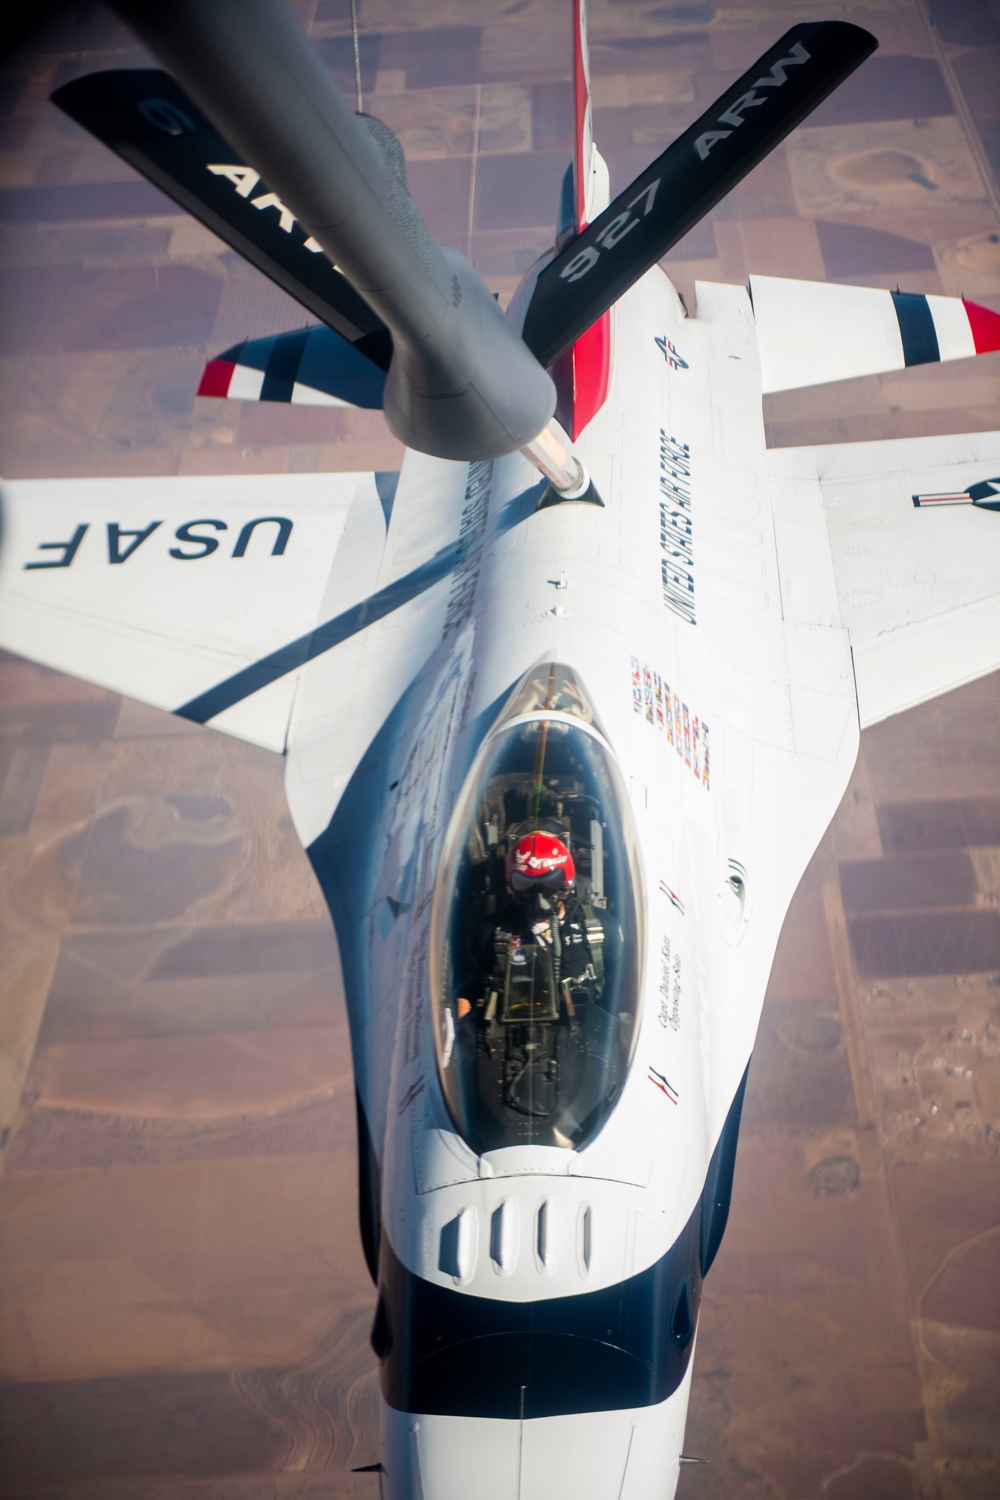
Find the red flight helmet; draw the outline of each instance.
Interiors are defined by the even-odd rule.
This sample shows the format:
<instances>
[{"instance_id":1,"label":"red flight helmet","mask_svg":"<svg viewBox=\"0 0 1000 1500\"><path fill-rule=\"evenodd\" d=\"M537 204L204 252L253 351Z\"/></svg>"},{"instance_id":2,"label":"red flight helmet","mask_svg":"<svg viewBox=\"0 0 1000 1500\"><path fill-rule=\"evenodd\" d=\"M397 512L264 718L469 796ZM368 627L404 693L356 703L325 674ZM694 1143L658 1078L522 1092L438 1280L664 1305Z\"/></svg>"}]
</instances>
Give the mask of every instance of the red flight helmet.
<instances>
[{"instance_id":1,"label":"red flight helmet","mask_svg":"<svg viewBox=\"0 0 1000 1500\"><path fill-rule=\"evenodd\" d=\"M521 894L532 891L541 891L547 894L561 891L569 887L575 880L575 864L567 845L554 834L538 830L522 836L509 849L506 859L506 876L508 885L513 892Z\"/></svg>"}]
</instances>

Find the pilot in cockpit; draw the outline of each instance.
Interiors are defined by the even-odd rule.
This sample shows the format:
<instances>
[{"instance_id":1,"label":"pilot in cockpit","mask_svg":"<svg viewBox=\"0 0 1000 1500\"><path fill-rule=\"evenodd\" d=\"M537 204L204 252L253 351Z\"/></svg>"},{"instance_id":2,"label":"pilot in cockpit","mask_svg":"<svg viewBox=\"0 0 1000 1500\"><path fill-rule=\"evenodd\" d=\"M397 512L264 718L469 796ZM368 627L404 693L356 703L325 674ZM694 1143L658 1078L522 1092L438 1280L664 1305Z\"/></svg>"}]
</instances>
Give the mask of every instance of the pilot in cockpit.
<instances>
[{"instance_id":1,"label":"pilot in cockpit","mask_svg":"<svg viewBox=\"0 0 1000 1500\"><path fill-rule=\"evenodd\" d=\"M554 833L537 828L514 839L505 860L507 899L495 916L489 939L490 952L487 961L493 971L502 1019L517 1020L519 1007L514 997L529 975L517 972L533 964L537 977L532 986L531 1016L523 1019L555 1019L560 1013L572 1019L578 1002L592 998L594 967L586 918L577 892L575 863L567 844ZM550 1003L543 1004L542 995L547 992Z\"/></svg>"},{"instance_id":2,"label":"pilot in cockpit","mask_svg":"<svg viewBox=\"0 0 1000 1500\"><path fill-rule=\"evenodd\" d=\"M510 847L504 864L509 898L498 914L498 928L509 924L515 930L527 924L534 939L563 957L562 976L570 978L577 967L573 956L580 958L589 953L587 932L576 890L575 860L565 842L554 833L536 829L519 837Z\"/></svg>"}]
</instances>

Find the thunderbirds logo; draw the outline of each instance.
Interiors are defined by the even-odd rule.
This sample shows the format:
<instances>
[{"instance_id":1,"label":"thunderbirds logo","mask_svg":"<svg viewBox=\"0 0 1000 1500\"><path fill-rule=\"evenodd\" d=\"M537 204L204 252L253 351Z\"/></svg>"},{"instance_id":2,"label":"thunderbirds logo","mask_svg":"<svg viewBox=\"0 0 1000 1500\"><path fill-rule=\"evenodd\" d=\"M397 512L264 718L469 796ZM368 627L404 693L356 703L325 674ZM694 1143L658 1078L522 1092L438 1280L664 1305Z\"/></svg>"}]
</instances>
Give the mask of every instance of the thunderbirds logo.
<instances>
[{"instance_id":1,"label":"thunderbirds logo","mask_svg":"<svg viewBox=\"0 0 1000 1500\"><path fill-rule=\"evenodd\" d=\"M665 336L657 336L654 341L664 357L668 366L673 370L689 369L687 361L682 358L672 341L668 340Z\"/></svg>"}]
</instances>

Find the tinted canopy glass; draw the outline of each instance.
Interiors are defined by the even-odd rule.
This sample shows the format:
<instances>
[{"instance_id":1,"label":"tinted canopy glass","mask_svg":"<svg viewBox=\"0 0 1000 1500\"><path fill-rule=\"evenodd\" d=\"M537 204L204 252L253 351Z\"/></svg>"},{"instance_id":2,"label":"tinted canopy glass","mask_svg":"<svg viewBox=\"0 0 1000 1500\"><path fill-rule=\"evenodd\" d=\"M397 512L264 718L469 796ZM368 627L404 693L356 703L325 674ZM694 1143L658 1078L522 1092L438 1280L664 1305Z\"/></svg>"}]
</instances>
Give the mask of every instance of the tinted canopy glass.
<instances>
[{"instance_id":1,"label":"tinted canopy glass","mask_svg":"<svg viewBox=\"0 0 1000 1500\"><path fill-rule=\"evenodd\" d=\"M488 740L452 821L435 895L431 977L439 1067L447 1104L458 1129L477 1153L519 1143L579 1149L597 1132L615 1102L628 1068L635 1040L639 986L638 879L631 820L620 776L606 744L580 711L519 711L523 690L511 701L515 714Z\"/></svg>"}]
</instances>

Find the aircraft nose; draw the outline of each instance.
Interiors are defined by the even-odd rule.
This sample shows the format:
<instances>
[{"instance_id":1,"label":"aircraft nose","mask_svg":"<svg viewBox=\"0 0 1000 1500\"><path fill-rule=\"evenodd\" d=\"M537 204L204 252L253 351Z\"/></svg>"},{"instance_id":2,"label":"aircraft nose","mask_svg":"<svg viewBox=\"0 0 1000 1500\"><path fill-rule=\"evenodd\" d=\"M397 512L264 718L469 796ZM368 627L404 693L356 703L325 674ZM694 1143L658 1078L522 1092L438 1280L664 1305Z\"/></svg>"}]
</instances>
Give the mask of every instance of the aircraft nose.
<instances>
[{"instance_id":1,"label":"aircraft nose","mask_svg":"<svg viewBox=\"0 0 1000 1500\"><path fill-rule=\"evenodd\" d=\"M383 1405L383 1500L495 1500L672 1500L678 1479L678 1440L664 1407L576 1414L522 1421L403 1413Z\"/></svg>"}]
</instances>

